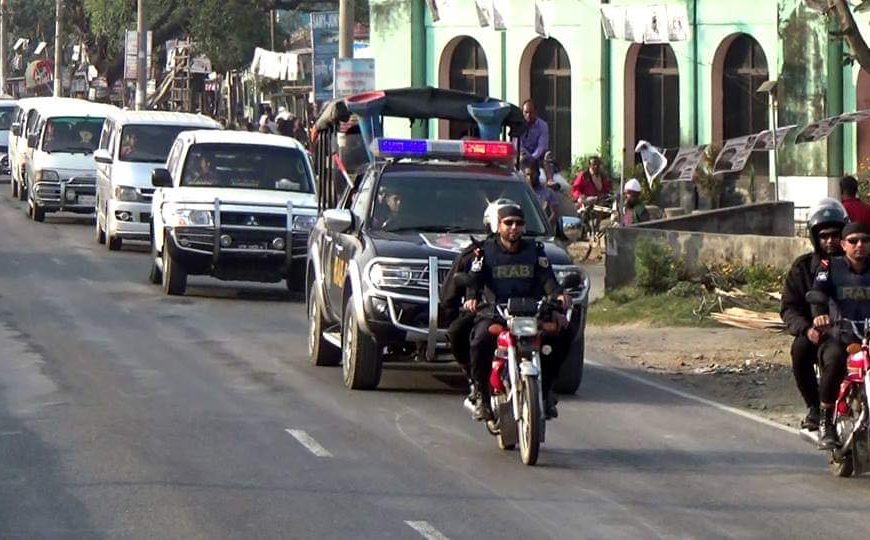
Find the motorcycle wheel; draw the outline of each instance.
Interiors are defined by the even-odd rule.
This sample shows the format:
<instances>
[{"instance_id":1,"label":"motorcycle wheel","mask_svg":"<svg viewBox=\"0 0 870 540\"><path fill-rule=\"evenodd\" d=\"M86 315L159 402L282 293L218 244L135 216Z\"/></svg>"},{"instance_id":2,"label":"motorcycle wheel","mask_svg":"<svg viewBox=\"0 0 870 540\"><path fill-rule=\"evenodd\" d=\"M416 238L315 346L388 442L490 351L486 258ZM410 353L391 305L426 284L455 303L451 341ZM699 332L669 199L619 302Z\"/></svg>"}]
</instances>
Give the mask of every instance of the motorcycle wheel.
<instances>
[{"instance_id":1,"label":"motorcycle wheel","mask_svg":"<svg viewBox=\"0 0 870 540\"><path fill-rule=\"evenodd\" d=\"M830 462L830 469L832 474L838 477L849 477L853 475L854 471L854 441L850 450L844 454L840 460L835 459L832 451ZM847 416L839 417L835 420L835 425L838 437L841 441L848 437L853 429L855 419L852 414Z\"/></svg>"},{"instance_id":2,"label":"motorcycle wheel","mask_svg":"<svg viewBox=\"0 0 870 540\"><path fill-rule=\"evenodd\" d=\"M529 376L522 376L522 390L519 396L520 402L520 416L518 423L520 454L523 464L531 466L537 463L543 428L543 418L540 391L537 378Z\"/></svg>"}]
</instances>

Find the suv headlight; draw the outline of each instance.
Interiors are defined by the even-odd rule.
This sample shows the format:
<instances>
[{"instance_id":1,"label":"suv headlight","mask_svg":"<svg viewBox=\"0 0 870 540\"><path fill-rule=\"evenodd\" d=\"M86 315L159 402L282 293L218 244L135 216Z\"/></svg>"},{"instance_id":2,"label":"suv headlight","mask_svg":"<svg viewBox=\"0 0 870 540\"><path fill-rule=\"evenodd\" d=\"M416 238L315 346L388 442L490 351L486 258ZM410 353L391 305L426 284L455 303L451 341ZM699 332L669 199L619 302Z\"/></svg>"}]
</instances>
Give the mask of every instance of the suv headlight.
<instances>
[{"instance_id":1,"label":"suv headlight","mask_svg":"<svg viewBox=\"0 0 870 540\"><path fill-rule=\"evenodd\" d=\"M187 227L191 226L214 227L213 212L208 210L190 209L176 209L170 213L168 223L174 227Z\"/></svg>"},{"instance_id":2,"label":"suv headlight","mask_svg":"<svg viewBox=\"0 0 870 540\"><path fill-rule=\"evenodd\" d=\"M371 266L369 273L369 280L376 288L387 287L405 287L410 284L412 277L412 272L411 268L406 266L386 265L376 263Z\"/></svg>"},{"instance_id":3,"label":"suv headlight","mask_svg":"<svg viewBox=\"0 0 870 540\"><path fill-rule=\"evenodd\" d=\"M59 182L60 180L58 172L54 170L43 169L35 171L35 178L37 182Z\"/></svg>"},{"instance_id":4,"label":"suv headlight","mask_svg":"<svg viewBox=\"0 0 870 540\"><path fill-rule=\"evenodd\" d=\"M538 323L536 318L532 317L512 317L508 323L511 333L519 337L535 336L538 332Z\"/></svg>"},{"instance_id":5,"label":"suv headlight","mask_svg":"<svg viewBox=\"0 0 870 540\"><path fill-rule=\"evenodd\" d=\"M137 202L139 199L139 194L136 188L131 187L127 186L116 186L114 191L114 195L117 200L125 202Z\"/></svg>"},{"instance_id":6,"label":"suv headlight","mask_svg":"<svg viewBox=\"0 0 870 540\"><path fill-rule=\"evenodd\" d=\"M313 227L316 221L317 217L310 215L293 215L292 228L295 231L302 231L306 232L310 231Z\"/></svg>"}]
</instances>

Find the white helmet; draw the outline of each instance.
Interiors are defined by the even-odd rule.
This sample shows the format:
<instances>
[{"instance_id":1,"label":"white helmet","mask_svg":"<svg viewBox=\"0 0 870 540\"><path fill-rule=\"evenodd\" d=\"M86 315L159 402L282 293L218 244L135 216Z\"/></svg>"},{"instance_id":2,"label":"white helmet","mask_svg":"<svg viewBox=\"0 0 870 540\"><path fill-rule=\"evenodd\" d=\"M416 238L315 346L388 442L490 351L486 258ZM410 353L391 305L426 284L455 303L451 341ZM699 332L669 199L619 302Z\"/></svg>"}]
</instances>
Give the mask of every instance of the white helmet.
<instances>
[{"instance_id":1,"label":"white helmet","mask_svg":"<svg viewBox=\"0 0 870 540\"><path fill-rule=\"evenodd\" d=\"M642 191L640 182L636 179L632 178L625 183L624 187L624 191L630 191L639 193Z\"/></svg>"},{"instance_id":2,"label":"white helmet","mask_svg":"<svg viewBox=\"0 0 870 540\"><path fill-rule=\"evenodd\" d=\"M499 221L498 216L499 210L504 207L512 206L521 209L520 205L511 199L504 198L500 198L488 204L485 210L483 220L484 225L493 233L498 232L498 225Z\"/></svg>"}]
</instances>

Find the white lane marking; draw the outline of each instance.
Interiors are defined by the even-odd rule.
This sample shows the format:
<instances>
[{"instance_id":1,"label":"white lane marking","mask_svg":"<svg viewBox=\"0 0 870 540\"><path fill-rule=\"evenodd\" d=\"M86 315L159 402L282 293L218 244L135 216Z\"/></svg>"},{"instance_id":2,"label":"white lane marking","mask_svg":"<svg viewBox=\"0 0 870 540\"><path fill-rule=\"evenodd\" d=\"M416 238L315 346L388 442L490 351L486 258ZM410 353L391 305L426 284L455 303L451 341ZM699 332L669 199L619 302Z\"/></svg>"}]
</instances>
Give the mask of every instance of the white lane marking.
<instances>
[{"instance_id":1,"label":"white lane marking","mask_svg":"<svg viewBox=\"0 0 870 540\"><path fill-rule=\"evenodd\" d=\"M301 444L313 454L318 457L333 457L333 455L308 434L303 430L288 429L284 430L297 440Z\"/></svg>"},{"instance_id":2,"label":"white lane marking","mask_svg":"<svg viewBox=\"0 0 870 540\"><path fill-rule=\"evenodd\" d=\"M60 259L56 257L51 257L51 260L56 264L60 266L65 266L66 263Z\"/></svg>"},{"instance_id":3,"label":"white lane marking","mask_svg":"<svg viewBox=\"0 0 870 540\"><path fill-rule=\"evenodd\" d=\"M422 536L428 540L450 540L446 536L439 531L426 521L405 521L406 524L418 532Z\"/></svg>"},{"instance_id":4,"label":"white lane marking","mask_svg":"<svg viewBox=\"0 0 870 540\"><path fill-rule=\"evenodd\" d=\"M799 430L746 411L692 394L648 379L644 377L629 373L619 368L606 365L598 362L590 361L589 364L608 372L683 398L703 404L768 426L796 435L800 434Z\"/></svg>"}]
</instances>

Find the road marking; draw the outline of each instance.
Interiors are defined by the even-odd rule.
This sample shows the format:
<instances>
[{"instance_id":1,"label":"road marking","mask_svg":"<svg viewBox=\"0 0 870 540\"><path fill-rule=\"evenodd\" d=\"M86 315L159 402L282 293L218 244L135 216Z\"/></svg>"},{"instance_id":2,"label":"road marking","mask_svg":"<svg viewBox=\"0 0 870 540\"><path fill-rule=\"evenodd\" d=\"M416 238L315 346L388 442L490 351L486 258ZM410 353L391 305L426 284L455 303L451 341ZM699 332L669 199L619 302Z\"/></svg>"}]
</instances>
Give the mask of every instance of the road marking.
<instances>
[{"instance_id":1,"label":"road marking","mask_svg":"<svg viewBox=\"0 0 870 540\"><path fill-rule=\"evenodd\" d=\"M405 521L406 524L418 532L422 536L428 540L450 540L446 536L439 531L426 521Z\"/></svg>"},{"instance_id":2,"label":"road marking","mask_svg":"<svg viewBox=\"0 0 870 540\"><path fill-rule=\"evenodd\" d=\"M293 437L307 449L317 457L333 457L333 455L308 434L303 430L288 429L284 430Z\"/></svg>"},{"instance_id":3,"label":"road marking","mask_svg":"<svg viewBox=\"0 0 870 540\"><path fill-rule=\"evenodd\" d=\"M64 266L66 263L60 259L56 257L52 257L51 260L56 264L60 266Z\"/></svg>"},{"instance_id":4,"label":"road marking","mask_svg":"<svg viewBox=\"0 0 870 540\"><path fill-rule=\"evenodd\" d=\"M649 379L644 377L629 373L620 368L610 366L596 362L588 362L588 364L608 372L657 389L677 396L709 406L725 412L729 413L796 435L800 435L800 430L768 419L758 415L727 405L695 395Z\"/></svg>"}]
</instances>

